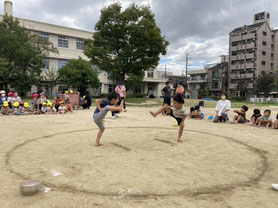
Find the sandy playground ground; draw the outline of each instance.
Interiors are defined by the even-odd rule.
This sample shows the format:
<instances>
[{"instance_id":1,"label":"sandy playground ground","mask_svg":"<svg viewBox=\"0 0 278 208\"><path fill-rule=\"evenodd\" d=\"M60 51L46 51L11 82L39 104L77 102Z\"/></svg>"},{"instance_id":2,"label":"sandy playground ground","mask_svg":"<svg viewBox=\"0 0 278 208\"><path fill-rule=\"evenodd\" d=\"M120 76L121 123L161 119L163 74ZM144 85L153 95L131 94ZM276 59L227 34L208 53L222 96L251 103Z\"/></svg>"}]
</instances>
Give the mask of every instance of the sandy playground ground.
<instances>
[{"instance_id":1,"label":"sandy playground ground","mask_svg":"<svg viewBox=\"0 0 278 208\"><path fill-rule=\"evenodd\" d=\"M1 134L0 139L0 177L1 181L0 198L0 208L36 208L109 207L133 208L144 207L229 208L278 208L278 193L271 189L271 183L278 183L278 131L252 127L248 124L233 125L229 123L223 123L215 124L206 118L215 110L210 108L205 108L206 117L202 122L186 118L182 144L177 142L178 127L173 127L175 120L169 117L160 115L155 119L149 114L149 110L156 110L157 108L147 108L129 107L127 113L122 113L118 119L112 121L110 112L105 121L106 130L102 139L103 147L94 147L95 138L98 130L92 119L93 110L76 111L72 114L66 115L40 115L0 117ZM39 178L43 183L42 187L45 191L40 191L37 195L26 197L20 195L18 185L23 179ZM278 109L273 107L272 117L277 114ZM248 117L250 117L253 109L249 110Z\"/></svg>"}]
</instances>

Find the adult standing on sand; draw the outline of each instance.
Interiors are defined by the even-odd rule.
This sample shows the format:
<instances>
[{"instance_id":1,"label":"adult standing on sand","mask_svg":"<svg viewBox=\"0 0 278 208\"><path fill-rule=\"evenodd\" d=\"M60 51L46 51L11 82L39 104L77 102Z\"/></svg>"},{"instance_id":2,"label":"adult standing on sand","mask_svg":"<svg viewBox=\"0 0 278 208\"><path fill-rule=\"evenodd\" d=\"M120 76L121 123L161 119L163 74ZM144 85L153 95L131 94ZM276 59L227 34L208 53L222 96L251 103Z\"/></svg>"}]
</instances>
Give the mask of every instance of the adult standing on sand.
<instances>
[{"instance_id":1,"label":"adult standing on sand","mask_svg":"<svg viewBox=\"0 0 278 208\"><path fill-rule=\"evenodd\" d=\"M119 82L117 86L115 87L115 91L118 95L119 93L119 101L117 105L120 105L123 99L123 108L125 113L126 111L126 106L125 102L126 96L126 88L123 83L124 82ZM112 119L114 119L118 116L117 115L119 112L112 111Z\"/></svg>"},{"instance_id":2,"label":"adult standing on sand","mask_svg":"<svg viewBox=\"0 0 278 208\"><path fill-rule=\"evenodd\" d=\"M184 92L185 92L184 88L181 81L180 83L179 81L178 86L176 89L176 95L181 95L181 96L184 100Z\"/></svg>"},{"instance_id":3,"label":"adult standing on sand","mask_svg":"<svg viewBox=\"0 0 278 208\"><path fill-rule=\"evenodd\" d=\"M166 85L161 91L163 95L164 99L163 105L166 104L169 106L171 106L171 92L170 81L166 81Z\"/></svg>"},{"instance_id":4,"label":"adult standing on sand","mask_svg":"<svg viewBox=\"0 0 278 208\"><path fill-rule=\"evenodd\" d=\"M226 93L222 93L221 96L221 100L218 101L215 109L216 113L214 120L215 123L222 122L226 122L228 118L229 112L231 109L231 103L229 99L228 101L228 97Z\"/></svg>"}]
</instances>

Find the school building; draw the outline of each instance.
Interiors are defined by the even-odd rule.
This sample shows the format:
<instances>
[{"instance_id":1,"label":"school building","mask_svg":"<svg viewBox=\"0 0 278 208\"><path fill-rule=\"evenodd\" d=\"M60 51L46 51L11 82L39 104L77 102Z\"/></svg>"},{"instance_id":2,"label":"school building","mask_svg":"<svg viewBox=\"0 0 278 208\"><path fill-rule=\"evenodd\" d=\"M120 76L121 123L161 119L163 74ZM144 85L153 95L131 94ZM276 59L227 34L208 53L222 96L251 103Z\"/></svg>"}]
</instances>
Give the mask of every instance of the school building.
<instances>
[{"instance_id":1,"label":"school building","mask_svg":"<svg viewBox=\"0 0 278 208\"><path fill-rule=\"evenodd\" d=\"M35 33L53 43L53 45L57 48L59 52L58 54L50 53L48 57L44 61L45 63L44 70L51 69L59 70L62 67L68 63L70 59L76 59L80 57L86 60L89 60L87 56L84 55L84 40L93 37L93 32L67 27L52 24L31 20L15 17L19 20L20 24L33 33ZM142 88L142 93L150 93L156 96L161 96L161 89L164 87L166 80L162 79L157 76L157 69L151 70L145 73L145 77L143 81ZM90 91L93 96L97 96L101 94L106 94L114 90L114 87L112 81L108 79L106 72L99 72L100 85L98 89L90 89ZM5 0L4 5L4 14L11 16L13 16L13 2L9 0ZM48 91L47 84L42 82L37 86L33 86L29 94L36 92ZM53 89L53 93L67 89L70 89L63 83L61 83ZM3 17L0 13L0 22ZM0 89L4 87L0 84Z\"/></svg>"}]
</instances>

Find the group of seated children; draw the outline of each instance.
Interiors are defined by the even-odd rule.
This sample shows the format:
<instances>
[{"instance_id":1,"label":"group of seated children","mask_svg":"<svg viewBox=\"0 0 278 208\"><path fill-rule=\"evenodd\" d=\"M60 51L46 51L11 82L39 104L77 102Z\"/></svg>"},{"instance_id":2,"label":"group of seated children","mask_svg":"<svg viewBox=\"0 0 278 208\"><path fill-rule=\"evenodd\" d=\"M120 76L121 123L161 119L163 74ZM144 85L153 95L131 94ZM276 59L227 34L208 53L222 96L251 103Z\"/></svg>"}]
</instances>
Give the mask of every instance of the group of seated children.
<instances>
[{"instance_id":1,"label":"group of seated children","mask_svg":"<svg viewBox=\"0 0 278 208\"><path fill-rule=\"evenodd\" d=\"M65 106L65 103L60 98L55 97L54 100L54 107L53 105L48 99L45 93L41 93L41 95L37 94L33 94L33 102L30 106L28 102L22 102L20 98L17 94L18 93L9 93L7 99L3 100L2 98L3 102L0 106L0 115L17 115L38 114L65 114L71 112L73 112L73 108L69 101L68 100ZM5 98L5 95L1 95L1 96ZM38 99L39 95L41 97ZM11 99L8 98L11 97Z\"/></svg>"},{"instance_id":2,"label":"group of seated children","mask_svg":"<svg viewBox=\"0 0 278 208\"><path fill-rule=\"evenodd\" d=\"M189 117L191 118L200 119L204 119L205 115L203 111L201 110L199 105L198 105L194 107L191 107L190 110Z\"/></svg>"},{"instance_id":3,"label":"group of seated children","mask_svg":"<svg viewBox=\"0 0 278 208\"><path fill-rule=\"evenodd\" d=\"M273 121L270 115L271 115L271 110L268 109L264 111L263 115L261 115L261 113L259 109L254 109L253 114L251 117L250 121L252 126L254 126L261 127L261 126L269 128L278 129L278 114L276 115L276 119L274 123ZM248 111L248 107L244 105L240 110L234 110L234 111L237 115L234 116L232 124L240 123L244 123L249 122L246 118L246 112Z\"/></svg>"}]
</instances>

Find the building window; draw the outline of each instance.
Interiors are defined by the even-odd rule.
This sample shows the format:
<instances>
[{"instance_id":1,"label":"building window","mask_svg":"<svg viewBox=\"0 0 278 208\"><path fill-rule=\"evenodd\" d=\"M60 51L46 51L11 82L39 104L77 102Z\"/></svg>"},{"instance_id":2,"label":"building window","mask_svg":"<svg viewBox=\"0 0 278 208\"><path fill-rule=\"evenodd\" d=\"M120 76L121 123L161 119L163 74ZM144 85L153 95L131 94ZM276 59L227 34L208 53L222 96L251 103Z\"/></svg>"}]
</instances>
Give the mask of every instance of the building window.
<instances>
[{"instance_id":1,"label":"building window","mask_svg":"<svg viewBox=\"0 0 278 208\"><path fill-rule=\"evenodd\" d=\"M191 80L197 80L196 76L191 75Z\"/></svg>"},{"instance_id":2,"label":"building window","mask_svg":"<svg viewBox=\"0 0 278 208\"><path fill-rule=\"evenodd\" d=\"M59 69L66 65L69 61L64 59L58 59L58 69Z\"/></svg>"},{"instance_id":3,"label":"building window","mask_svg":"<svg viewBox=\"0 0 278 208\"><path fill-rule=\"evenodd\" d=\"M201 75L201 80L205 80L205 75Z\"/></svg>"},{"instance_id":4,"label":"building window","mask_svg":"<svg viewBox=\"0 0 278 208\"><path fill-rule=\"evenodd\" d=\"M110 83L108 86L108 91L109 93L113 92L113 87Z\"/></svg>"},{"instance_id":5,"label":"building window","mask_svg":"<svg viewBox=\"0 0 278 208\"><path fill-rule=\"evenodd\" d=\"M196 90L196 83L193 83L191 86L191 88L192 90Z\"/></svg>"},{"instance_id":6,"label":"building window","mask_svg":"<svg viewBox=\"0 0 278 208\"><path fill-rule=\"evenodd\" d=\"M43 69L49 69L49 59L44 59L43 61L43 65L44 63Z\"/></svg>"},{"instance_id":7,"label":"building window","mask_svg":"<svg viewBox=\"0 0 278 208\"><path fill-rule=\"evenodd\" d=\"M213 71L212 78L218 78L219 76L219 75L218 71Z\"/></svg>"},{"instance_id":8,"label":"building window","mask_svg":"<svg viewBox=\"0 0 278 208\"><path fill-rule=\"evenodd\" d=\"M148 78L153 78L154 76L154 71L152 70L148 70L147 75Z\"/></svg>"},{"instance_id":9,"label":"building window","mask_svg":"<svg viewBox=\"0 0 278 208\"><path fill-rule=\"evenodd\" d=\"M81 39L76 39L76 49L83 50L85 49L84 41Z\"/></svg>"},{"instance_id":10,"label":"building window","mask_svg":"<svg viewBox=\"0 0 278 208\"><path fill-rule=\"evenodd\" d=\"M266 36L267 34L267 32L263 31L263 35Z\"/></svg>"},{"instance_id":11,"label":"building window","mask_svg":"<svg viewBox=\"0 0 278 208\"><path fill-rule=\"evenodd\" d=\"M212 89L218 89L218 82L213 82L212 85Z\"/></svg>"},{"instance_id":12,"label":"building window","mask_svg":"<svg viewBox=\"0 0 278 208\"><path fill-rule=\"evenodd\" d=\"M266 65L266 62L264 61L262 61L262 65Z\"/></svg>"},{"instance_id":13,"label":"building window","mask_svg":"<svg viewBox=\"0 0 278 208\"><path fill-rule=\"evenodd\" d=\"M266 55L266 52L264 51L262 51L262 55Z\"/></svg>"},{"instance_id":14,"label":"building window","mask_svg":"<svg viewBox=\"0 0 278 208\"><path fill-rule=\"evenodd\" d=\"M267 45L266 41L262 41L262 43L265 47Z\"/></svg>"},{"instance_id":15,"label":"building window","mask_svg":"<svg viewBox=\"0 0 278 208\"><path fill-rule=\"evenodd\" d=\"M40 37L45 38L48 42L49 40L49 34L47 33L40 32L39 35Z\"/></svg>"},{"instance_id":16,"label":"building window","mask_svg":"<svg viewBox=\"0 0 278 208\"><path fill-rule=\"evenodd\" d=\"M58 47L67 48L68 48L68 37L64 36L60 36L59 34L58 39Z\"/></svg>"}]
</instances>

